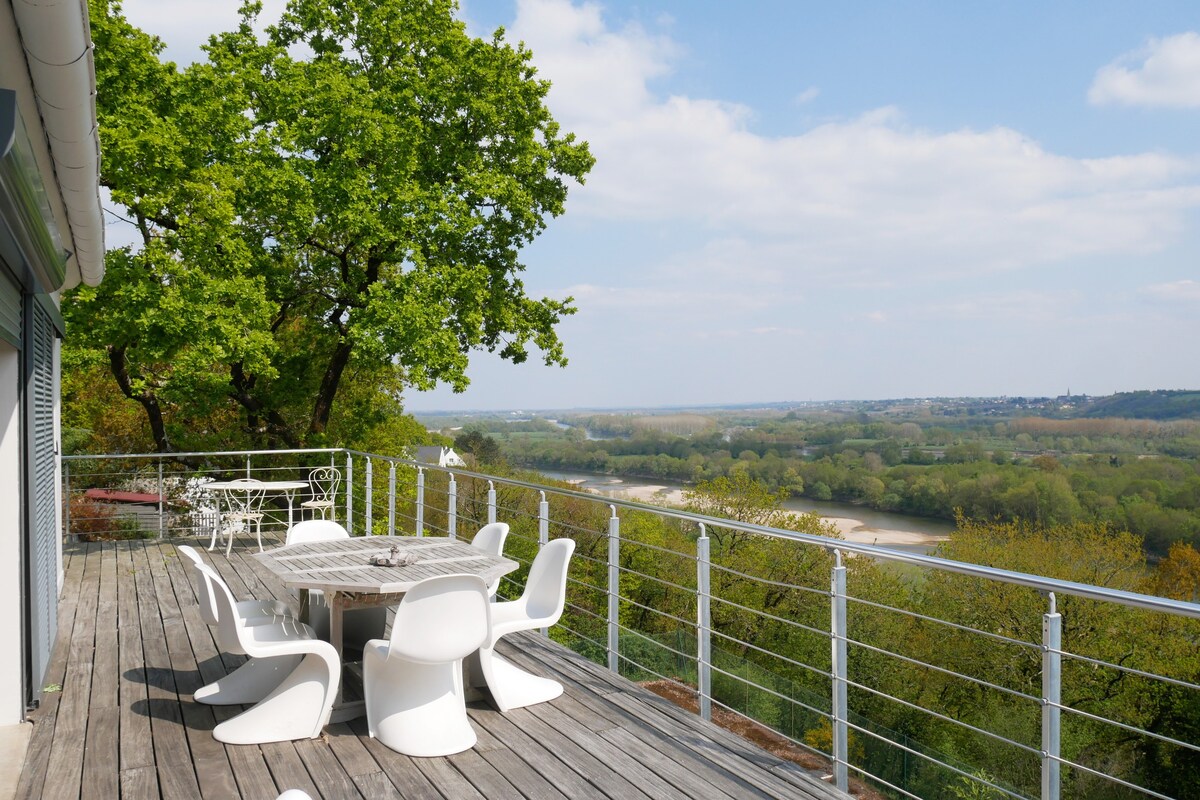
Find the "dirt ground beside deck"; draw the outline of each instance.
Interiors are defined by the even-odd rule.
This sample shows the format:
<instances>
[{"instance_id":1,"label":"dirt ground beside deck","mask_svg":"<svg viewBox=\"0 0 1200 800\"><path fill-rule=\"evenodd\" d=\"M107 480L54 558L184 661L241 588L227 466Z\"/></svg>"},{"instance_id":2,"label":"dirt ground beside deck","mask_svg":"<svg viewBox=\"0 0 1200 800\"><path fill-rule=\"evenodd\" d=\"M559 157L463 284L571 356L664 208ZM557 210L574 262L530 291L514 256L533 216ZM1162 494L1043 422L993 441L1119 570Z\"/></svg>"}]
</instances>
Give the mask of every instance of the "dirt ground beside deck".
<instances>
[{"instance_id":1,"label":"dirt ground beside deck","mask_svg":"<svg viewBox=\"0 0 1200 800\"><path fill-rule=\"evenodd\" d=\"M818 773L822 780L831 780L830 765L827 760L801 748L782 735L745 717L715 706L712 710L712 722L778 757L795 763L814 773ZM697 695L693 689L672 681L657 680L640 683L645 688L676 705L693 713L698 713L699 707ZM850 779L850 793L861 800L887 800L884 796L857 780Z\"/></svg>"}]
</instances>

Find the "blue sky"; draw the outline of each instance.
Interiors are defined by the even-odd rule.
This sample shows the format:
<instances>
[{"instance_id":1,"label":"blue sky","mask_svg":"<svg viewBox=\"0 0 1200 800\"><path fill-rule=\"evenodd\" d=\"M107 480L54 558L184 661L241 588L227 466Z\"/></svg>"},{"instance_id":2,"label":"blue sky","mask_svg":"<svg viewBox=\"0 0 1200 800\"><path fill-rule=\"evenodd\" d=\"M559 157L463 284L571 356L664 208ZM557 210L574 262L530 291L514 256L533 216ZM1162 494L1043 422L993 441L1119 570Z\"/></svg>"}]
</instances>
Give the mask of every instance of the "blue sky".
<instances>
[{"instance_id":1,"label":"blue sky","mask_svg":"<svg viewBox=\"0 0 1200 800\"><path fill-rule=\"evenodd\" d=\"M481 353L471 363L472 386L462 395L443 390L406 397L410 410L646 406L955 395L1048 395L1200 387L1200 17L1193 3L835 3L660 0L585 3L568 0L465 0L461 14L473 32L486 36L499 25L531 48L541 75L553 82L549 104L562 125L590 142L599 162L585 186L572 191L567 210L524 255L526 287L535 295L574 296L580 312L560 327L571 363L564 369L508 364ZM169 42L169 57L189 62L202 35L235 20L237 2L228 2L225 22L214 4L125 0L130 20Z\"/></svg>"}]
</instances>

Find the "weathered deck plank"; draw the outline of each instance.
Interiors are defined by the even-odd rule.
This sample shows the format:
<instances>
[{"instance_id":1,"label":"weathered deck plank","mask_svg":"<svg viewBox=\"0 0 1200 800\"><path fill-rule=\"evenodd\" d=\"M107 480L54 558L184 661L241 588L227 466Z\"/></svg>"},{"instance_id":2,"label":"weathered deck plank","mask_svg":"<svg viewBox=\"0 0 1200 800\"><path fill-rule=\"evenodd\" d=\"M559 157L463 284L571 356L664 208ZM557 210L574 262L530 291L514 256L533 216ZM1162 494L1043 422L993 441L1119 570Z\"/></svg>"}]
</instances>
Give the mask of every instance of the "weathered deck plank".
<instances>
[{"instance_id":1,"label":"weathered deck plank","mask_svg":"<svg viewBox=\"0 0 1200 800\"><path fill-rule=\"evenodd\" d=\"M50 692L32 718L35 724L18 798L265 798L292 787L329 800L399 796L435 800L467 798L553 800L560 798L782 797L814 800L838 795L805 773L532 633L510 637L500 647L508 658L563 681L566 694L552 702L502 715L483 703L472 703L467 711L480 737L475 749L447 758L415 759L397 754L368 736L364 720L330 726L320 739L255 746L227 746L211 739L213 725L240 712L238 707L209 707L191 700L194 690L240 664L245 658L220 653L211 631L201 620L193 588L171 541L71 545L67 555L58 635L46 682L62 684L62 692ZM253 551L240 539L231 558L205 553L237 595L291 599L287 591L248 553Z\"/></svg>"}]
</instances>

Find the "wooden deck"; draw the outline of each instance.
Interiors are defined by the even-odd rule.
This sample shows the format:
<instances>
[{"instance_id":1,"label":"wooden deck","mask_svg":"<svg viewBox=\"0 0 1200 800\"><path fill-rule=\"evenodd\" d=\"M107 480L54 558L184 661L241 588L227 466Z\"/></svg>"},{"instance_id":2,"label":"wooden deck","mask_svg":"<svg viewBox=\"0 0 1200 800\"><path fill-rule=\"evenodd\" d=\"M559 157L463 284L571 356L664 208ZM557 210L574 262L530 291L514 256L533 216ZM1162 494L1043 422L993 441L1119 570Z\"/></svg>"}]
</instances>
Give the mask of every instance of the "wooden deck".
<instances>
[{"instance_id":1,"label":"wooden deck","mask_svg":"<svg viewBox=\"0 0 1200 800\"><path fill-rule=\"evenodd\" d=\"M448 758L415 759L399 755L367 736L364 720L330 726L320 739L256 746L226 746L211 738L212 727L240 710L194 703L192 693L243 660L218 653L211 631L201 620L192 587L170 541L69 545L57 640L41 707L31 714L34 726L18 798L128 798L221 798L272 799L287 788L301 788L315 798L656 798L845 798L801 768L781 760L534 634L518 635L503 651L510 659L562 681L567 693L553 702L501 715L485 704L472 704L468 712L480 736L474 749ZM282 588L240 541L229 561L214 553L211 560L239 597L287 597Z\"/></svg>"}]
</instances>

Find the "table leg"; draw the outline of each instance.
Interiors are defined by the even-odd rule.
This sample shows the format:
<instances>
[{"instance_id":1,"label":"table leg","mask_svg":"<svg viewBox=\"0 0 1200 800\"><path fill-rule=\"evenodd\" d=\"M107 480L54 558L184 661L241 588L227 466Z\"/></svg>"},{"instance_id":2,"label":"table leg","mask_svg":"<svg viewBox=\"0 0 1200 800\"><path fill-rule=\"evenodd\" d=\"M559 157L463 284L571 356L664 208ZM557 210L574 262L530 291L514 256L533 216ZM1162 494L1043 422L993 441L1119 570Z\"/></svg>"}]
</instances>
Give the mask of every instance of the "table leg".
<instances>
[{"instance_id":1,"label":"table leg","mask_svg":"<svg viewBox=\"0 0 1200 800\"><path fill-rule=\"evenodd\" d=\"M339 659L343 658L344 643L343 638L343 621L344 601L340 592L327 592L326 596L330 609L330 640L337 652ZM341 696L339 687L339 701Z\"/></svg>"},{"instance_id":2,"label":"table leg","mask_svg":"<svg viewBox=\"0 0 1200 800\"><path fill-rule=\"evenodd\" d=\"M211 552L215 547L217 543L217 539L221 532L222 515L221 508L221 500L222 492L216 492L214 495L214 501L216 512L216 522L211 534L210 544L207 549Z\"/></svg>"},{"instance_id":3,"label":"table leg","mask_svg":"<svg viewBox=\"0 0 1200 800\"><path fill-rule=\"evenodd\" d=\"M310 624L311 615L309 603L309 590L306 588L300 588L298 592L299 608L298 619L301 623Z\"/></svg>"},{"instance_id":4,"label":"table leg","mask_svg":"<svg viewBox=\"0 0 1200 800\"><path fill-rule=\"evenodd\" d=\"M326 596L330 611L330 640L338 654L339 662L343 664L343 678L339 683L330 719L330 723L347 721L363 716L366 712L364 701L344 702L344 690L345 670L343 658L344 643L343 638L343 613L346 606L342 593L326 591Z\"/></svg>"},{"instance_id":5,"label":"table leg","mask_svg":"<svg viewBox=\"0 0 1200 800\"><path fill-rule=\"evenodd\" d=\"M288 531L292 527L293 521L293 502L296 491L294 489L289 491L285 491L285 495L288 505Z\"/></svg>"}]
</instances>

